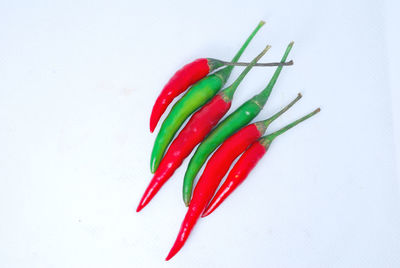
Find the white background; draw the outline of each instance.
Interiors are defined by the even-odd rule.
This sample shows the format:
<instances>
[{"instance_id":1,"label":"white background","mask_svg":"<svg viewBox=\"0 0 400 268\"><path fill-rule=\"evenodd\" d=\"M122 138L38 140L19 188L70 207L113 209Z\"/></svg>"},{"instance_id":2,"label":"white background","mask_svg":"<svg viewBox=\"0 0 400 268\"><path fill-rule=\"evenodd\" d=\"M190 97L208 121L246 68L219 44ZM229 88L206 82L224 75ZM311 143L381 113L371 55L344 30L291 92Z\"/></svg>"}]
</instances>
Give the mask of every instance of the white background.
<instances>
[{"instance_id":1,"label":"white background","mask_svg":"<svg viewBox=\"0 0 400 268\"><path fill-rule=\"evenodd\" d=\"M400 205L395 146L399 147L399 72L398 5L393 1L210 1L3 1L0 8L0 267L333 267L400 267ZM212 57L229 60L261 19L267 21L241 59L249 61L268 44L273 46L261 61L278 61L287 44L294 39L295 45L289 57L296 65L284 69L266 107L256 119L266 119L302 91L304 98L270 127L273 131L319 106L322 112L279 138L242 186L212 215L198 223L184 248L167 264L164 259L173 243L186 210L181 199L182 180L187 161L144 210L137 215L135 208L150 178L149 157L155 136L149 133L148 124L151 107L163 85L178 68L198 57ZM274 69L257 68L251 71L237 91L231 110L265 87ZM235 68L228 85L240 72L242 68Z\"/></svg>"}]
</instances>

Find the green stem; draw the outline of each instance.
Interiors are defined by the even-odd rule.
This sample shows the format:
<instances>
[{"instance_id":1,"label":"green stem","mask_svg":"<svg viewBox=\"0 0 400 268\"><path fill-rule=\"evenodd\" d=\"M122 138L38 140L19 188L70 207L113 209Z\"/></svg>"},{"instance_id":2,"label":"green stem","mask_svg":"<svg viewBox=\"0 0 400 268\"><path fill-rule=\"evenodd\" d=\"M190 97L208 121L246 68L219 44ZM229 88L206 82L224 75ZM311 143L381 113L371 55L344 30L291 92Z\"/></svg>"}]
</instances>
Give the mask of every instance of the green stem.
<instances>
[{"instance_id":1,"label":"green stem","mask_svg":"<svg viewBox=\"0 0 400 268\"><path fill-rule=\"evenodd\" d=\"M232 99L233 95L241 82L248 73L254 66L265 54L270 48L272 46L267 45L265 49L256 57L251 61L249 65L245 68L235 81L227 88L223 91L224 96L228 101Z\"/></svg>"},{"instance_id":2,"label":"green stem","mask_svg":"<svg viewBox=\"0 0 400 268\"><path fill-rule=\"evenodd\" d=\"M302 94L300 93L298 93L297 97L295 99L282 109L269 118L263 121L266 126L268 126L270 124L289 109L299 100L302 98Z\"/></svg>"},{"instance_id":3,"label":"green stem","mask_svg":"<svg viewBox=\"0 0 400 268\"><path fill-rule=\"evenodd\" d=\"M253 31L239 50L233 58L231 62L235 63L236 62L237 62L251 41L259 30L265 23L264 21L260 21L256 28ZM216 73L217 74L219 74L224 81L225 83L232 71L234 66L228 66L224 68Z\"/></svg>"},{"instance_id":4,"label":"green stem","mask_svg":"<svg viewBox=\"0 0 400 268\"><path fill-rule=\"evenodd\" d=\"M297 120L278 130L264 137L260 140L260 143L264 145L269 145L275 138L284 133L295 126L311 117L320 112L320 108L317 108L317 109L310 113Z\"/></svg>"},{"instance_id":5,"label":"green stem","mask_svg":"<svg viewBox=\"0 0 400 268\"><path fill-rule=\"evenodd\" d=\"M270 81L264 90L258 94L256 98L256 102L261 106L265 106L264 105L269 97L274 86L278 78L283 67L284 66L278 66L275 71ZM282 63L285 62L293 46L294 42L292 41L287 47L285 52L281 60Z\"/></svg>"},{"instance_id":6,"label":"green stem","mask_svg":"<svg viewBox=\"0 0 400 268\"><path fill-rule=\"evenodd\" d=\"M269 118L255 123L255 124L257 128L261 134L262 135L264 134L268 127L273 121L279 117L290 108L299 100L303 97L302 96L301 93L298 93L297 97L282 109L273 115Z\"/></svg>"},{"instance_id":7,"label":"green stem","mask_svg":"<svg viewBox=\"0 0 400 268\"><path fill-rule=\"evenodd\" d=\"M291 61L283 62L277 62L261 63L257 63L253 66L263 67L267 67L284 66L290 66L294 64L293 60L289 60ZM220 61L224 64L222 65L231 66L247 66L251 63L243 62L232 62Z\"/></svg>"},{"instance_id":8,"label":"green stem","mask_svg":"<svg viewBox=\"0 0 400 268\"><path fill-rule=\"evenodd\" d=\"M240 49L236 54L231 61L232 62L237 62L241 56L242 54L249 44L259 30L265 23L264 21L260 21L256 28L254 30L251 34L247 39Z\"/></svg>"}]
</instances>

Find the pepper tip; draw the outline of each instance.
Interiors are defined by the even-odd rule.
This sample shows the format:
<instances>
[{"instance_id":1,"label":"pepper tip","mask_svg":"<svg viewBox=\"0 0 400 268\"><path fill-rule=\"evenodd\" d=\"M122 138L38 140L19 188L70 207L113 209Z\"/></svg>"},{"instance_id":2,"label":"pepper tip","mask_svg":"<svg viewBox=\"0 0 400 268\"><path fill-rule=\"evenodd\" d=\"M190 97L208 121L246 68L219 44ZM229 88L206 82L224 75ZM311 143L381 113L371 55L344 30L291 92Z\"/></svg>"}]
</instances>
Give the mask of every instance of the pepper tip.
<instances>
[{"instance_id":1,"label":"pepper tip","mask_svg":"<svg viewBox=\"0 0 400 268\"><path fill-rule=\"evenodd\" d=\"M150 168L151 173L154 174L157 168L156 165L156 160L152 155L151 159Z\"/></svg>"},{"instance_id":2,"label":"pepper tip","mask_svg":"<svg viewBox=\"0 0 400 268\"><path fill-rule=\"evenodd\" d=\"M186 197L188 196L184 194L183 196L183 200L186 207L189 207L190 199L191 198Z\"/></svg>"},{"instance_id":3,"label":"pepper tip","mask_svg":"<svg viewBox=\"0 0 400 268\"><path fill-rule=\"evenodd\" d=\"M152 122L154 121L151 121L149 126L150 132L151 133L153 133L156 127L156 124Z\"/></svg>"},{"instance_id":4,"label":"pepper tip","mask_svg":"<svg viewBox=\"0 0 400 268\"><path fill-rule=\"evenodd\" d=\"M165 259L165 261L169 261L172 257L174 257L177 252L178 251L175 252L174 248L172 248L168 255Z\"/></svg>"},{"instance_id":5,"label":"pepper tip","mask_svg":"<svg viewBox=\"0 0 400 268\"><path fill-rule=\"evenodd\" d=\"M143 207L140 203L136 209L136 211L137 213L141 211Z\"/></svg>"}]
</instances>

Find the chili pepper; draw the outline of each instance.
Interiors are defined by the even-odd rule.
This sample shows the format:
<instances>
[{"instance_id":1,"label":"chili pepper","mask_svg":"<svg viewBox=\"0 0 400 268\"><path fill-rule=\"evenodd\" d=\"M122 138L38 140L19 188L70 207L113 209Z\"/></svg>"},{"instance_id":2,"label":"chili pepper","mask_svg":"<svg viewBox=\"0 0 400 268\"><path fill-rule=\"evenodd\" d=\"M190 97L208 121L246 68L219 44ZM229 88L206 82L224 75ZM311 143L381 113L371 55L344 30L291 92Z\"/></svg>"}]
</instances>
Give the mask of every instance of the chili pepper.
<instances>
[{"instance_id":1,"label":"chili pepper","mask_svg":"<svg viewBox=\"0 0 400 268\"><path fill-rule=\"evenodd\" d=\"M211 58L200 58L184 66L176 72L164 87L157 99L153 107L150 119L150 132L152 133L157 125L159 120L171 102L179 95L188 89L192 85L210 73L219 68L225 66L248 66L250 63L236 62L228 62ZM293 65L293 61L282 63L278 63L274 62L270 63L258 63L254 65L266 67L267 66Z\"/></svg>"},{"instance_id":2,"label":"chili pepper","mask_svg":"<svg viewBox=\"0 0 400 268\"><path fill-rule=\"evenodd\" d=\"M193 193L193 197L177 238L166 260L168 260L174 256L183 246L189 236L192 229L209 202L223 177L236 157L242 153L248 146L262 136L265 132L270 123L271 123L293 105L302 97L300 93L297 98L281 110L268 119L254 123L245 127L225 141L214 154L208 162L201 177L198 182Z\"/></svg>"},{"instance_id":3,"label":"chili pepper","mask_svg":"<svg viewBox=\"0 0 400 268\"><path fill-rule=\"evenodd\" d=\"M267 151L270 145L275 138L301 122L309 118L319 112L320 108L299 119L279 130L263 137L257 141L252 144L243 154L239 159L230 172L227 178L213 198L210 203L207 207L202 216L204 217L210 214L233 192L246 178L250 172Z\"/></svg>"},{"instance_id":4,"label":"chili pepper","mask_svg":"<svg viewBox=\"0 0 400 268\"><path fill-rule=\"evenodd\" d=\"M279 66L265 89L243 104L216 127L199 146L190 161L184 177L183 188L183 199L187 207L189 205L192 192L193 184L194 179L208 157L223 141L239 129L250 122L250 121L257 116L266 103L273 88L282 69L282 66ZM288 46L282 58L281 62L285 62L288 55L293 45L292 41Z\"/></svg>"},{"instance_id":5,"label":"chili pepper","mask_svg":"<svg viewBox=\"0 0 400 268\"><path fill-rule=\"evenodd\" d=\"M228 66L199 81L173 106L170 112L164 121L156 138L151 156L150 166L153 174L156 170L167 147L182 124L190 115L214 96L226 82L232 71L233 66ZM242 54L259 29L265 24L261 21L242 46L233 59L232 62L236 62Z\"/></svg>"},{"instance_id":6,"label":"chili pepper","mask_svg":"<svg viewBox=\"0 0 400 268\"><path fill-rule=\"evenodd\" d=\"M195 191L205 191L200 185L206 186L207 185L213 185L216 187L207 186L207 191L212 192L211 196L202 195L207 199L207 203L209 202L220 182L229 169L233 161L249 146L263 135L271 123L285 112L297 102L302 96L299 92L298 96L282 109L269 118L246 126L227 139L216 151L212 156L207 163L203 173L200 178L198 183L195 188Z\"/></svg>"},{"instance_id":7,"label":"chili pepper","mask_svg":"<svg viewBox=\"0 0 400 268\"><path fill-rule=\"evenodd\" d=\"M209 132L227 112L231 106L233 95L241 82L254 65L268 50L271 46L267 46L245 69L239 76L232 85L226 88L215 96L215 97L193 115L189 121L176 138L168 149L145 192L137 208L138 213L154 196L162 186L173 174L176 169L180 166L183 161L191 152L196 145L202 141Z\"/></svg>"}]
</instances>

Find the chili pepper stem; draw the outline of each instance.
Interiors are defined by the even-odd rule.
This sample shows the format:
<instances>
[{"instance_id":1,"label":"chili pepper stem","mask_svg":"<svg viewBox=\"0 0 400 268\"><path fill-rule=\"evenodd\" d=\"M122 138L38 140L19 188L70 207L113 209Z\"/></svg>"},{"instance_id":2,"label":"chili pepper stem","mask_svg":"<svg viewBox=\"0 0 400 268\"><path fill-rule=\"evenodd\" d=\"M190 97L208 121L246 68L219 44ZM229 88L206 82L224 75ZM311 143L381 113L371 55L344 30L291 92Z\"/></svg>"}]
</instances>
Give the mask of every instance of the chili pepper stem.
<instances>
[{"instance_id":1,"label":"chili pepper stem","mask_svg":"<svg viewBox=\"0 0 400 268\"><path fill-rule=\"evenodd\" d=\"M297 97L291 102L286 106L278 112L272 116L268 119L267 120L267 121L272 122L285 112L293 106L296 102L302 98L302 94L300 93L298 93Z\"/></svg>"},{"instance_id":2,"label":"chili pepper stem","mask_svg":"<svg viewBox=\"0 0 400 268\"><path fill-rule=\"evenodd\" d=\"M272 89L276 83L277 80L281 72L283 66L278 66L275 71L273 75L273 76L264 90L258 94L255 101L261 106L265 104L269 97L271 93ZM285 62L294 44L294 41L293 41L289 43L281 60L281 62Z\"/></svg>"},{"instance_id":3,"label":"chili pepper stem","mask_svg":"<svg viewBox=\"0 0 400 268\"><path fill-rule=\"evenodd\" d=\"M284 66L290 66L294 64L294 61L292 60L285 62L277 62L261 63L257 63L253 66L260 67L265 67ZM221 61L222 64L228 66L247 66L251 63L241 62L233 62Z\"/></svg>"},{"instance_id":4,"label":"chili pepper stem","mask_svg":"<svg viewBox=\"0 0 400 268\"><path fill-rule=\"evenodd\" d=\"M225 84L234 66L228 66L197 82L172 108L162 124L155 140L150 160L150 169L153 174L156 171L165 151L175 135L186 119L199 108L212 98L222 87ZM242 54L264 23L265 22L261 22L246 40L234 57L232 61L236 63Z\"/></svg>"},{"instance_id":5,"label":"chili pepper stem","mask_svg":"<svg viewBox=\"0 0 400 268\"><path fill-rule=\"evenodd\" d=\"M185 173L182 193L184 202L187 206L190 202L191 198L194 179L210 154L227 138L239 129L250 122L253 118L257 116L266 103L280 73L283 66L276 67L276 69L271 81L265 89L243 104L216 127L203 141L198 147L195 153L192 157ZM292 41L288 46L281 61L281 62L285 62L288 55L293 45Z\"/></svg>"},{"instance_id":6,"label":"chili pepper stem","mask_svg":"<svg viewBox=\"0 0 400 268\"><path fill-rule=\"evenodd\" d=\"M204 211L202 217L204 217L210 214L223 203L226 198L246 179L248 175L251 171L257 164L260 159L264 156L273 140L278 136L282 134L288 130L319 112L320 107L312 112L293 122L284 127L277 131L265 136L261 138L257 141L252 144L242 155L236 163L232 168L226 179L209 203L207 207Z\"/></svg>"},{"instance_id":7,"label":"chili pepper stem","mask_svg":"<svg viewBox=\"0 0 400 268\"><path fill-rule=\"evenodd\" d=\"M269 146L269 145L274 139L300 123L304 121L318 113L319 113L321 109L319 108L317 108L317 109L310 113L293 122L278 130L260 139L260 143L265 146Z\"/></svg>"},{"instance_id":8,"label":"chili pepper stem","mask_svg":"<svg viewBox=\"0 0 400 268\"><path fill-rule=\"evenodd\" d=\"M257 128L260 132L264 133L270 124L284 113L293 106L296 102L302 98L302 94L300 93L298 93L297 97L293 100L287 105L279 111L273 115L269 118L262 121L256 122L255 124Z\"/></svg>"},{"instance_id":9,"label":"chili pepper stem","mask_svg":"<svg viewBox=\"0 0 400 268\"><path fill-rule=\"evenodd\" d=\"M232 98L236 90L245 77L248 73L254 66L254 64L258 62L265 54L271 47L270 45L267 45L265 49L251 61L249 65L245 68L235 81L227 88L223 91L223 96L226 101L230 101Z\"/></svg>"},{"instance_id":10,"label":"chili pepper stem","mask_svg":"<svg viewBox=\"0 0 400 268\"><path fill-rule=\"evenodd\" d=\"M270 45L267 45L263 51L251 61L250 65L246 67L246 68L239 76L232 85L232 87L236 87L237 88L238 86L247 74L255 64L255 63L259 61L271 47Z\"/></svg>"},{"instance_id":11,"label":"chili pepper stem","mask_svg":"<svg viewBox=\"0 0 400 268\"><path fill-rule=\"evenodd\" d=\"M237 62L242 54L256 34L259 30L265 23L265 21L260 21L259 23L248 38L247 39L240 49L236 54L231 61L233 63ZM219 73L221 78L226 82L232 71L234 66L232 65L224 68L217 72L218 73Z\"/></svg>"}]
</instances>

